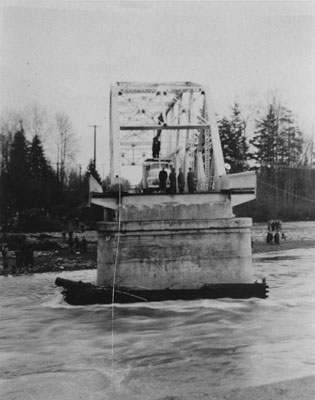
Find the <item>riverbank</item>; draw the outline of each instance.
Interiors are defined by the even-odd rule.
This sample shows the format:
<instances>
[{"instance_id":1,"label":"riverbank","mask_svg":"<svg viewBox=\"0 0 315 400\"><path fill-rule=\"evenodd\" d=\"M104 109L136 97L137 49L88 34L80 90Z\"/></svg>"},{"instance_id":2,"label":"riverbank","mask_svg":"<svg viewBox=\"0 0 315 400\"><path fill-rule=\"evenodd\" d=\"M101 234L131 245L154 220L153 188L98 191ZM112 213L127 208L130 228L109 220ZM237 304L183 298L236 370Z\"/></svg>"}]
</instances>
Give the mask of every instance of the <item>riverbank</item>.
<instances>
[{"instance_id":1,"label":"riverbank","mask_svg":"<svg viewBox=\"0 0 315 400\"><path fill-rule=\"evenodd\" d=\"M70 248L68 242L62 237L61 233L28 235L28 240L34 243L44 238L42 244L42 249L34 251L34 265L30 268L24 268L18 273L41 273L50 272L73 271L97 268L97 231L88 231L83 233L79 232L74 232L80 242L84 236L87 241L87 251L85 253L74 247ZM266 235L265 226L261 224L254 225L252 234L253 242L252 250L253 254L265 253L283 251L302 248L308 248L315 247L314 228L315 222L307 222L303 224L303 229L296 223L284 223L286 235L286 240L281 240L279 244L266 244ZM12 250L9 257L9 263L11 266L8 270L9 274L16 263L15 252ZM0 257L0 274L4 274L2 257Z\"/></svg>"},{"instance_id":2,"label":"riverbank","mask_svg":"<svg viewBox=\"0 0 315 400\"><path fill-rule=\"evenodd\" d=\"M53 251L34 251L34 264L33 268L23 269L18 273L43 273L48 272L71 271L90 269L96 269L97 265L97 244L93 242L89 244L87 253L81 253L80 251L72 250L67 246ZM263 253L284 251L294 249L315 247L315 240L292 240L282 241L280 245L272 244L267 244L263 241L257 240L253 242L253 255ZM14 252L11 252L9 262L10 264L15 263L15 257ZM0 270L0 274L3 274L2 261L1 259Z\"/></svg>"},{"instance_id":3,"label":"riverbank","mask_svg":"<svg viewBox=\"0 0 315 400\"><path fill-rule=\"evenodd\" d=\"M315 240L305 239L307 240L298 239L300 240L294 239L296 240L291 240L281 241L280 245L274 244L268 244L264 241L258 240L257 241L253 241L253 246L252 250L253 254L259 253L270 252L284 251L289 250L301 248L306 248L315 247Z\"/></svg>"},{"instance_id":4,"label":"riverbank","mask_svg":"<svg viewBox=\"0 0 315 400\"><path fill-rule=\"evenodd\" d=\"M17 273L40 273L66 271L73 271L97 268L97 241L95 233L90 233L87 252L83 253L75 249L70 249L68 245L63 243L61 238L58 237L53 239L60 247L58 249L50 251L48 250L44 250L34 251L34 265L30 268L24 268ZM253 241L253 247L252 249L253 255L261 253L265 253L283 251L294 249L315 247L315 239L295 239L283 241L278 245L276 244L268 244L262 239L260 238ZM9 267L9 274L12 270L12 266L16 263L14 251L10 251L10 256L9 263L11 267ZM0 274L4 274L3 267L3 261L1 258L0 269Z\"/></svg>"},{"instance_id":5,"label":"riverbank","mask_svg":"<svg viewBox=\"0 0 315 400\"><path fill-rule=\"evenodd\" d=\"M211 393L211 396L206 395L205 397L198 397L198 400L206 399L219 400L253 400L251 399L260 400L312 400L315 396L315 375L306 377L284 381L253 387L243 388L226 391L222 391L215 393Z\"/></svg>"},{"instance_id":6,"label":"riverbank","mask_svg":"<svg viewBox=\"0 0 315 400\"><path fill-rule=\"evenodd\" d=\"M81 247L74 244L70 247L67 238L63 238L60 233L27 235L27 243L33 247L33 265L28 267L23 267L16 271L16 250L11 248L8 255L8 267L4 272L3 265L3 260L1 256L0 265L0 275L15 273L14 274L44 273L49 272L74 271L90 269L96 269L97 263L97 234L95 230L83 233L74 232L77 238L79 243L85 238L87 242L87 248L83 252Z\"/></svg>"}]
</instances>

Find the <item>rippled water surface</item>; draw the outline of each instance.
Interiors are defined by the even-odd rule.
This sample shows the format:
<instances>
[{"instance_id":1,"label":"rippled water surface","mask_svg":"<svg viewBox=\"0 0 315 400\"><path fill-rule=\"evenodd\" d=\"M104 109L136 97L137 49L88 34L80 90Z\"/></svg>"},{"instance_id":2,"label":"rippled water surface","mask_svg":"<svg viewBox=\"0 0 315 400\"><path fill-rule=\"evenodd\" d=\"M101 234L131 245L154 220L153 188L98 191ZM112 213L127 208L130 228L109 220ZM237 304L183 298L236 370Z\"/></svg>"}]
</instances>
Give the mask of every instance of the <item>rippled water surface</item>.
<instances>
[{"instance_id":1,"label":"rippled water surface","mask_svg":"<svg viewBox=\"0 0 315 400\"><path fill-rule=\"evenodd\" d=\"M245 387L314 374L315 370L315 270L314 265L315 249L301 249L256 255L254 259L256 278L266 277L270 287L270 299L229 300L231 299L169 302L131 305L72 307L65 304L54 282L57 276L76 280L95 281L96 271L67 272L56 274L47 274L12 277L0 277L1 323L0 340L1 346L0 367L1 385L0 394L3 399L41 400L46 399L169 399L176 396L185 399L201 398L220 388Z\"/></svg>"}]
</instances>

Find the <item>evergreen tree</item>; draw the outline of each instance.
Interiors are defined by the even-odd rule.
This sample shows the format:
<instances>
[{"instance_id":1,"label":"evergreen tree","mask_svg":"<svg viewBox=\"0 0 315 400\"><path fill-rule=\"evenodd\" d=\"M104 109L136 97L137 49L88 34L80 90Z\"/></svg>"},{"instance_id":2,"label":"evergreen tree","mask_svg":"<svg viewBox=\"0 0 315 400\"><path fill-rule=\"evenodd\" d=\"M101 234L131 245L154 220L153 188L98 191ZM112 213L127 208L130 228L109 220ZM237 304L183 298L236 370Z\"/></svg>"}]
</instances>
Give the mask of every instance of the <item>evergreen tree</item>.
<instances>
[{"instance_id":1,"label":"evergreen tree","mask_svg":"<svg viewBox=\"0 0 315 400\"><path fill-rule=\"evenodd\" d=\"M1 150L0 157L0 215L6 215L6 209L9 202L8 197L8 165L9 155L11 143L11 135L7 135L1 127L0 142L0 152Z\"/></svg>"},{"instance_id":2,"label":"evergreen tree","mask_svg":"<svg viewBox=\"0 0 315 400\"><path fill-rule=\"evenodd\" d=\"M57 178L46 158L41 141L37 135L35 135L29 148L29 156L28 154L30 171L30 189L33 193L31 206L37 208L49 208L56 203L58 196L58 185Z\"/></svg>"},{"instance_id":3,"label":"evergreen tree","mask_svg":"<svg viewBox=\"0 0 315 400\"><path fill-rule=\"evenodd\" d=\"M245 135L246 131L246 124L244 120L241 115L240 107L238 103L235 103L232 109L231 119L224 117L218 121L218 125L221 141L223 153L225 161L231 165L231 172L239 172L243 171L247 169L247 158L248 146Z\"/></svg>"},{"instance_id":4,"label":"evergreen tree","mask_svg":"<svg viewBox=\"0 0 315 400\"><path fill-rule=\"evenodd\" d=\"M49 170L49 165L44 153L43 147L41 141L38 136L39 135L35 135L31 143L29 151L29 158L30 172L32 177L39 178L45 177Z\"/></svg>"},{"instance_id":5,"label":"evergreen tree","mask_svg":"<svg viewBox=\"0 0 315 400\"><path fill-rule=\"evenodd\" d=\"M294 168L302 164L302 149L303 145L302 134L294 119L292 112L288 109L280 105L277 106L274 100L268 107L267 113L260 119L256 121L256 125L255 134L251 143L255 146L256 150L254 157L259 163L261 167L259 175L259 183L263 185L262 190L257 190L257 196L256 203L262 210L264 206L274 215L279 215L285 212L287 216L292 217L296 214L298 209L297 200L302 193L306 193L305 180L302 183L302 171Z\"/></svg>"},{"instance_id":6,"label":"evergreen tree","mask_svg":"<svg viewBox=\"0 0 315 400\"><path fill-rule=\"evenodd\" d=\"M275 108L275 104L270 104L268 108L267 114L260 119L256 121L256 126L253 138L250 142L256 149L252 157L259 162L262 167L274 168L277 163L278 151L278 147L280 143L278 139L278 116Z\"/></svg>"},{"instance_id":7,"label":"evergreen tree","mask_svg":"<svg viewBox=\"0 0 315 400\"><path fill-rule=\"evenodd\" d=\"M96 179L99 184L101 184L102 181L100 175L97 170L96 168L93 160L90 160L89 164L88 165L86 175L89 176L91 175L92 176Z\"/></svg>"},{"instance_id":8,"label":"evergreen tree","mask_svg":"<svg viewBox=\"0 0 315 400\"><path fill-rule=\"evenodd\" d=\"M303 142L302 133L296 123L290 110L281 106L277 106L274 102L268 106L267 114L260 119L256 121L256 127L254 136L250 143L257 149L253 156L259 163L263 167L273 168L284 166L294 166L302 163Z\"/></svg>"},{"instance_id":9,"label":"evergreen tree","mask_svg":"<svg viewBox=\"0 0 315 400\"><path fill-rule=\"evenodd\" d=\"M72 168L69 172L68 185L69 189L72 190L79 190L81 185L82 179L78 173L73 169Z\"/></svg>"},{"instance_id":10,"label":"evergreen tree","mask_svg":"<svg viewBox=\"0 0 315 400\"><path fill-rule=\"evenodd\" d=\"M303 142L302 133L299 128L294 118L292 111L282 106L280 110L281 114L279 117L279 141L280 145L278 146L279 160L282 165L290 166L291 167L296 166L302 163Z\"/></svg>"},{"instance_id":11,"label":"evergreen tree","mask_svg":"<svg viewBox=\"0 0 315 400\"><path fill-rule=\"evenodd\" d=\"M8 182L9 186L8 189L11 203L14 209L18 211L22 210L28 207L30 202L29 183L30 169L28 159L28 144L26 140L23 127L21 122L21 127L19 131L17 131L14 137L10 153L10 157L8 165Z\"/></svg>"}]
</instances>

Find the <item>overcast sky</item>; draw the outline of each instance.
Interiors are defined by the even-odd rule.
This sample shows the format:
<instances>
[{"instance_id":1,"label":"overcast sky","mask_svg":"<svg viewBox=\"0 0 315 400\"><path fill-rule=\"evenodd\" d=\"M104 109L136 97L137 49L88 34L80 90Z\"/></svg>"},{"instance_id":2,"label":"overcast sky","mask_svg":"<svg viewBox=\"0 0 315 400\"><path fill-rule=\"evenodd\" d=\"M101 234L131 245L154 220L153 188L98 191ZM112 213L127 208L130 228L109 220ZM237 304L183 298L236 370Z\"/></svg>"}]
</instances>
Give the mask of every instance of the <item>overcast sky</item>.
<instances>
[{"instance_id":1,"label":"overcast sky","mask_svg":"<svg viewBox=\"0 0 315 400\"><path fill-rule=\"evenodd\" d=\"M131 1L35 1L1 1L1 109L21 109L25 106L35 102L45 106L49 112L63 111L69 114L80 141L80 152L77 156L77 162L85 166L93 156L93 130L87 126L93 124L102 125L98 131L97 162L101 174L108 169L107 137L109 116L108 109L110 83L117 81L192 81L209 85L217 114L228 113L230 106L236 98L246 110L250 104L269 101L274 94L297 114L301 127L310 135L315 119L315 2L269 1L226 2L148 1L139 2Z\"/></svg>"}]
</instances>

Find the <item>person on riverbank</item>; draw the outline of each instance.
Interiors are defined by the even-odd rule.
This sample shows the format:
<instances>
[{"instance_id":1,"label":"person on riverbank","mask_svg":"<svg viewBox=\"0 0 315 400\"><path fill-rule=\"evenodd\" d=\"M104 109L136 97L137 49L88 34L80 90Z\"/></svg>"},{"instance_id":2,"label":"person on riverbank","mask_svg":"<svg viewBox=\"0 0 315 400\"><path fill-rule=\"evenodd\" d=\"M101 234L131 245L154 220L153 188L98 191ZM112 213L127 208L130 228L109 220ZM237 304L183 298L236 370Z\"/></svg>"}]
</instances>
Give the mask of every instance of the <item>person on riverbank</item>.
<instances>
[{"instance_id":1,"label":"person on riverbank","mask_svg":"<svg viewBox=\"0 0 315 400\"><path fill-rule=\"evenodd\" d=\"M34 251L32 245L30 245L30 244L26 246L25 251L25 261L26 266L28 269L32 269L34 266Z\"/></svg>"},{"instance_id":2,"label":"person on riverbank","mask_svg":"<svg viewBox=\"0 0 315 400\"><path fill-rule=\"evenodd\" d=\"M85 237L83 237L81 243L81 251L83 254L87 253L87 239L86 241Z\"/></svg>"},{"instance_id":3,"label":"person on riverbank","mask_svg":"<svg viewBox=\"0 0 315 400\"><path fill-rule=\"evenodd\" d=\"M266 243L268 244L272 244L273 240L273 235L272 228L273 220L269 220L267 223L267 232Z\"/></svg>"},{"instance_id":4,"label":"person on riverbank","mask_svg":"<svg viewBox=\"0 0 315 400\"><path fill-rule=\"evenodd\" d=\"M20 239L17 244L17 246L15 250L15 264L12 265L12 272L13 274L17 274L21 272L25 265L25 247L23 242L22 239Z\"/></svg>"},{"instance_id":5,"label":"person on riverbank","mask_svg":"<svg viewBox=\"0 0 315 400\"><path fill-rule=\"evenodd\" d=\"M69 240L70 238L73 239L73 229L71 228L69 228L68 233Z\"/></svg>"},{"instance_id":6,"label":"person on riverbank","mask_svg":"<svg viewBox=\"0 0 315 400\"><path fill-rule=\"evenodd\" d=\"M79 236L75 236L74 241L74 246L75 250L79 250L80 244L78 237Z\"/></svg>"},{"instance_id":7,"label":"person on riverbank","mask_svg":"<svg viewBox=\"0 0 315 400\"><path fill-rule=\"evenodd\" d=\"M70 249L72 252L73 244L73 236L71 236L73 235L69 236L68 243Z\"/></svg>"},{"instance_id":8,"label":"person on riverbank","mask_svg":"<svg viewBox=\"0 0 315 400\"><path fill-rule=\"evenodd\" d=\"M283 235L283 232L281 236L282 225L282 221L278 219L275 220L271 219L267 222L267 232L266 243L269 244L280 244L280 237L285 237L284 233Z\"/></svg>"},{"instance_id":9,"label":"person on riverbank","mask_svg":"<svg viewBox=\"0 0 315 400\"><path fill-rule=\"evenodd\" d=\"M6 243L4 243L1 248L1 252L3 261L3 273L6 274L8 272L9 268L9 251L8 247Z\"/></svg>"}]
</instances>

